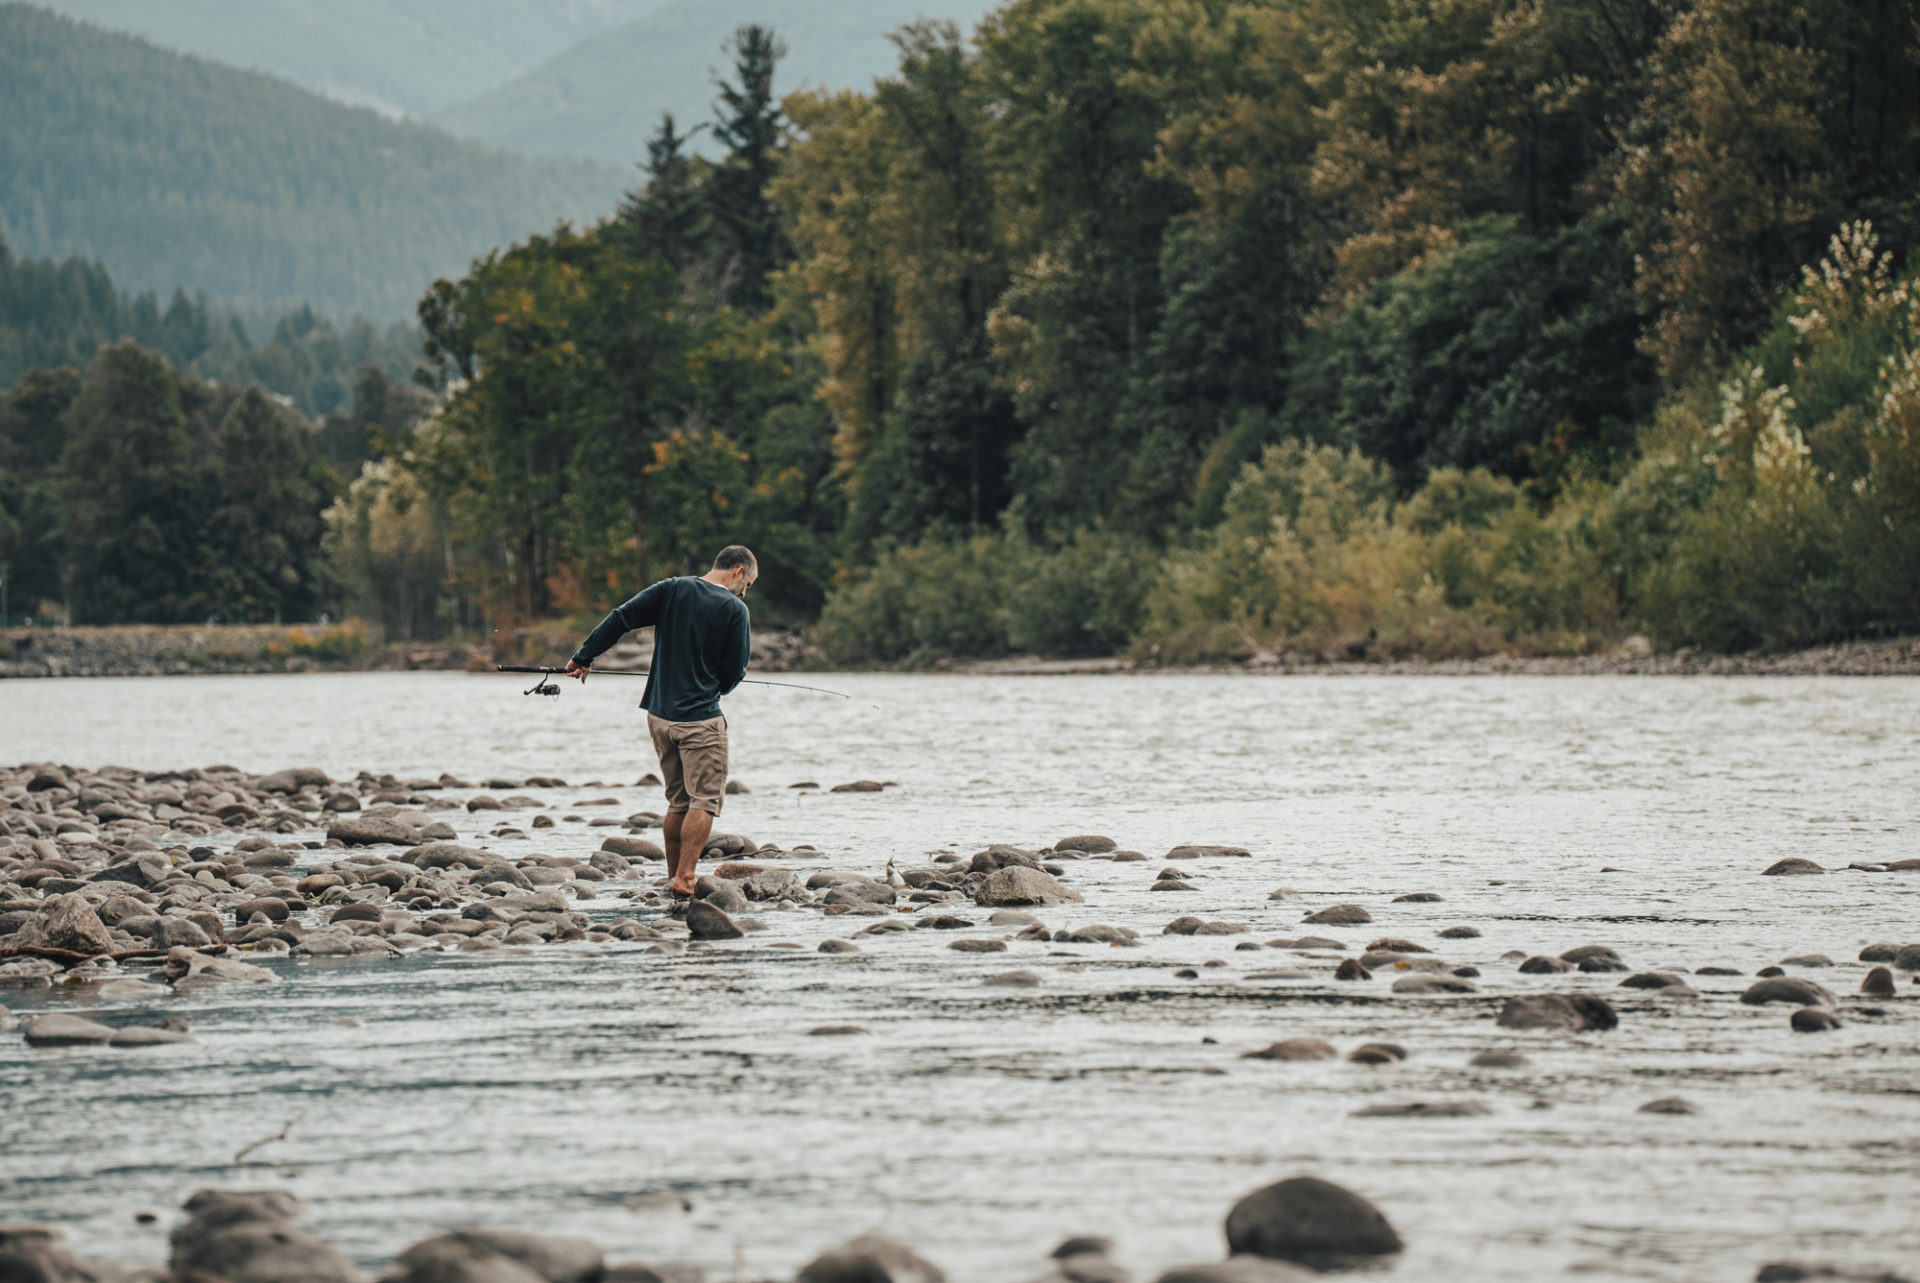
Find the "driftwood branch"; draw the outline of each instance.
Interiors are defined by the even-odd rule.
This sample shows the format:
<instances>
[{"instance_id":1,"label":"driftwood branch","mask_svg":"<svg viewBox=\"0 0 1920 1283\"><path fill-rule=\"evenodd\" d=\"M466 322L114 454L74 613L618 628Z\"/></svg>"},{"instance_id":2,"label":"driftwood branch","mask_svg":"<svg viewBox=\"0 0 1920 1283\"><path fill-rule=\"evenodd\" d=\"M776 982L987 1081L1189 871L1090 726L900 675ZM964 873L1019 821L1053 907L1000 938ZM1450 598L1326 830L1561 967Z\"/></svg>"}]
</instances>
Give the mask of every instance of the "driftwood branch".
<instances>
[{"instance_id":1,"label":"driftwood branch","mask_svg":"<svg viewBox=\"0 0 1920 1283\"><path fill-rule=\"evenodd\" d=\"M249 1143L236 1152L232 1161L235 1165L241 1164L249 1153L267 1144L287 1138L292 1128L304 1115L307 1110L301 1109L289 1117L277 1132Z\"/></svg>"}]
</instances>

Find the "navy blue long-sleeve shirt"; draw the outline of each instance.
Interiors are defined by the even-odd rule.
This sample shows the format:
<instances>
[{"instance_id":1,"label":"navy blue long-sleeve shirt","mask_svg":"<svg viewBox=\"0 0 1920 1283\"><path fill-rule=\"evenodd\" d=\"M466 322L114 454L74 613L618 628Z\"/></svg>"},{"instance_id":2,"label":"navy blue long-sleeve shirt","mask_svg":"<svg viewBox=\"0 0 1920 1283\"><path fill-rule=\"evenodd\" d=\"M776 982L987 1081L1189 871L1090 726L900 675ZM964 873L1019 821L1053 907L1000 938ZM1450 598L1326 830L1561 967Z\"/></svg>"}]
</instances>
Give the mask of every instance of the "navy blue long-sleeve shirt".
<instances>
[{"instance_id":1,"label":"navy blue long-sleeve shirt","mask_svg":"<svg viewBox=\"0 0 1920 1283\"><path fill-rule=\"evenodd\" d=\"M697 576L671 578L655 583L608 613L573 656L574 662L588 666L629 631L649 626L655 627L655 642L649 677L640 706L661 719L677 722L702 721L721 716L719 698L736 688L746 673L751 654L750 615L744 601L724 588Z\"/></svg>"}]
</instances>

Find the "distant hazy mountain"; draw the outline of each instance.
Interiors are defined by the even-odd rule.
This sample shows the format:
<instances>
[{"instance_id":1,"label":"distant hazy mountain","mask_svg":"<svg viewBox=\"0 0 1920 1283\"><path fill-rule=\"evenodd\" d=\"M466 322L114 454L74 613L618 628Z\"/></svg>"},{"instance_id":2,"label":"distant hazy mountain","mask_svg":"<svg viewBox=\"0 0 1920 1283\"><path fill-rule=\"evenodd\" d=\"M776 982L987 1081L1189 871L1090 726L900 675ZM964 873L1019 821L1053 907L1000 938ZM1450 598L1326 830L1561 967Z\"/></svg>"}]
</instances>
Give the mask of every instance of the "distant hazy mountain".
<instances>
[{"instance_id":1,"label":"distant hazy mountain","mask_svg":"<svg viewBox=\"0 0 1920 1283\"><path fill-rule=\"evenodd\" d=\"M179 285L256 313L309 302L337 315L358 311L380 319L407 315L433 276L462 271L472 257L566 218L585 221L609 212L631 175L584 163L522 158L453 138L436 129L337 104L275 79L183 56L20 4L0 4L0 233L18 256L55 258L77 253L99 258L123 287L167 293Z\"/></svg>"},{"instance_id":2,"label":"distant hazy mountain","mask_svg":"<svg viewBox=\"0 0 1920 1283\"><path fill-rule=\"evenodd\" d=\"M474 96L530 70L584 38L661 7L665 0L36 0L42 7L147 39L166 48L284 77L339 101L418 116Z\"/></svg>"},{"instance_id":3,"label":"distant hazy mountain","mask_svg":"<svg viewBox=\"0 0 1920 1283\"><path fill-rule=\"evenodd\" d=\"M897 54L885 37L901 25L924 16L952 18L969 32L991 5L981 0L676 0L655 12L588 38L519 79L440 112L433 118L453 132L531 154L588 158L628 166L643 154L643 141L664 111L671 110L684 127L709 118L714 93L711 73L727 65L721 43L743 22L760 22L776 28L791 48L777 86L782 93L802 85L864 88L897 65Z\"/></svg>"}]
</instances>

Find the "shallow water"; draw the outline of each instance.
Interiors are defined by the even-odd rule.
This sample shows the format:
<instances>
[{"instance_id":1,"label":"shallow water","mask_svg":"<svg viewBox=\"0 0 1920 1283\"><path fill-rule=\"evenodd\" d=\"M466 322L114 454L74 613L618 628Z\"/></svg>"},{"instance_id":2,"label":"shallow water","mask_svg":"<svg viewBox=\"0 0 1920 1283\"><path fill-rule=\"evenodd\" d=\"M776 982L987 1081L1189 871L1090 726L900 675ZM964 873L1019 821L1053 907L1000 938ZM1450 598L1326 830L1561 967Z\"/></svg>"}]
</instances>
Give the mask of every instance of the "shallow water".
<instances>
[{"instance_id":1,"label":"shallow water","mask_svg":"<svg viewBox=\"0 0 1920 1283\"><path fill-rule=\"evenodd\" d=\"M1409 1244L1392 1275L1407 1279L1750 1279L1760 1262L1794 1258L1895 1266L1920 1257L1920 1002L1913 986L1829 1036L1789 1034L1786 1008L1738 1005L1745 978L1695 977L1699 1001L1614 990L1620 976L1522 977L1499 954L1609 943L1636 969L1759 966L1815 951L1840 965L1806 974L1844 996L1859 987L1863 944L1920 939L1920 875L1759 878L1787 854L1835 865L1920 856L1920 679L1017 677L839 675L814 679L880 705L750 687L730 699L735 774L755 791L729 800L721 829L824 852L819 867L875 872L887 858L1095 831L1148 854L1147 864L1068 863L1085 903L1039 912L1053 928L1106 922L1140 929L1145 948L1012 943L1002 955L949 952L956 931L918 931L824 957L813 946L869 920L770 910L764 936L668 959L628 946L559 945L523 956L438 954L380 963L272 962L287 983L167 1001L192 1019L196 1043L144 1052L39 1051L0 1034L0 1218L58 1221L88 1255L157 1263L177 1203L201 1185L284 1184L309 1204L308 1227L373 1267L435 1229L475 1220L593 1237L615 1258L704 1265L718 1278L785 1276L822 1246L870 1229L913 1243L960 1283L1030 1277L1063 1233L1108 1233L1135 1274L1222 1253L1221 1221L1235 1197L1276 1178L1311 1171L1373 1197ZM659 805L652 791L621 787L653 767L632 684L606 678L548 703L502 676L363 675L0 682L0 758L163 768L197 765L567 777L553 805L611 793L631 810ZM1275 981L1250 974L1303 962L1297 954L1234 945L1310 932L1350 942L1405 936L1485 972L1477 996L1408 999L1372 982ZM1609 993L1621 1028L1577 1037L1498 1030L1491 1019L1504 994L1577 989ZM1239 1053L1291 1035L1406 1044L1410 1060L1393 1067L1241 1061ZM1192 840L1244 845L1256 859L1189 863L1195 893L1147 894L1167 847ZM1367 1103L1482 1100L1489 1116L1424 1120L1351 1118ZM605 832L565 822L500 850L586 855ZM1246 937L1166 937L1159 927L1185 912L1252 924ZM1306 911L1348 901L1369 907L1367 927L1301 927ZM787 783L897 780L881 795L792 792ZM685 1191L692 1214L627 1211L631 1194ZM1488 1047L1524 1050L1526 1070L1469 1070L1467 1057ZM291 1136L236 1169L231 1156L299 1111ZM983 987L980 978L1019 967L1043 974L1038 989ZM1700 1107L1692 1117L1636 1114L1642 1102L1675 1094ZM159 1013L97 1000L87 1013L117 1024ZM857 1022L868 1036L808 1038L809 1027ZM630 907L604 893L580 909L612 918ZM79 1001L3 991L14 1008ZM1464 922L1483 938L1442 942L1434 932ZM1439 904L1391 904L1412 890L1441 893ZM466 841L486 825L448 811ZM1215 959L1196 982L1172 972Z\"/></svg>"}]
</instances>

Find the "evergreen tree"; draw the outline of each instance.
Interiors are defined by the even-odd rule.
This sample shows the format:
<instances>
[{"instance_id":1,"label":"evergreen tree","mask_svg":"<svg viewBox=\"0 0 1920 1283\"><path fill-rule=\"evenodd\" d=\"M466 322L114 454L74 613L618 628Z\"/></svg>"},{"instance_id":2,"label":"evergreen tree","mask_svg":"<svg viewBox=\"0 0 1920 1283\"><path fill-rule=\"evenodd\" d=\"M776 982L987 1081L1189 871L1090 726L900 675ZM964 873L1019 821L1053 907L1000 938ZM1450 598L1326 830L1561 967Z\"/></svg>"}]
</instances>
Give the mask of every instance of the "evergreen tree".
<instances>
[{"instance_id":1,"label":"evergreen tree","mask_svg":"<svg viewBox=\"0 0 1920 1283\"><path fill-rule=\"evenodd\" d=\"M683 134L677 131L673 113L667 112L647 144L647 158L642 167L647 179L642 190L623 196L616 218L632 255L640 260L656 254L676 271L686 273L709 252L712 220L693 159L686 151L687 144L705 125Z\"/></svg>"},{"instance_id":2,"label":"evergreen tree","mask_svg":"<svg viewBox=\"0 0 1920 1283\"><path fill-rule=\"evenodd\" d=\"M757 24L743 24L726 47L733 57L733 79L716 81L721 96L715 105L714 135L728 150L707 181L708 200L721 250L723 298L749 311L763 311L772 303L768 276L792 257L781 216L767 194L786 149L784 116L772 90L775 70L787 47L770 28Z\"/></svg>"}]
</instances>

